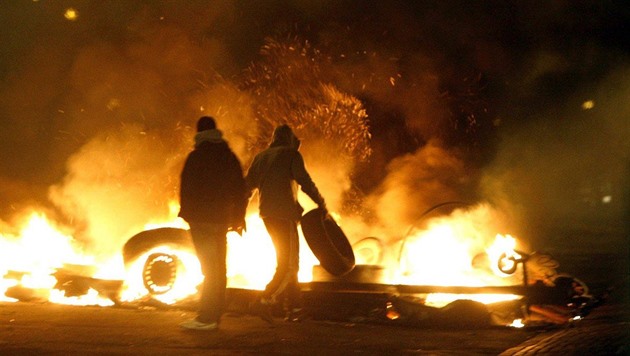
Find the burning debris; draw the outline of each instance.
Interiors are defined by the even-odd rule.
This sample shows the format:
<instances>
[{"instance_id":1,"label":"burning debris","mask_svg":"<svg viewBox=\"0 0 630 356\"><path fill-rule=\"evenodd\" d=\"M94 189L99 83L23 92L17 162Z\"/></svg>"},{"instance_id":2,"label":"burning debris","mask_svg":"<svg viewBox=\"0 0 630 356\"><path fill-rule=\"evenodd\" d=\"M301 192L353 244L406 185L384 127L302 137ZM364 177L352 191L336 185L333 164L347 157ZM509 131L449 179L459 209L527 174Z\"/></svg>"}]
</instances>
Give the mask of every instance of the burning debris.
<instances>
[{"instance_id":1,"label":"burning debris","mask_svg":"<svg viewBox=\"0 0 630 356\"><path fill-rule=\"evenodd\" d=\"M92 290L96 291L99 296L109 299L115 304L119 304L120 291L124 281L122 280L107 280L84 276L73 274L70 271L59 270L53 274L57 282L53 288L63 292L64 297L79 297L88 294Z\"/></svg>"},{"instance_id":2,"label":"burning debris","mask_svg":"<svg viewBox=\"0 0 630 356\"><path fill-rule=\"evenodd\" d=\"M451 230L443 230L448 219L441 217L427 226L432 232L419 229L417 235L396 245L398 251L404 250L406 258L393 261L385 258L387 247L376 237L357 239L354 245L345 247L346 236L336 224L322 226L329 231L336 231L339 241L331 241L335 247L314 248L320 259L313 256L302 258L301 269L309 271L310 275L301 274L300 281L312 319L358 322L389 323L421 327L456 327L564 325L584 317L601 301L590 295L586 285L574 277L557 273L558 263L549 255L524 252L516 249L516 241L513 237L500 235L480 254L468 244L468 255L456 252L457 244L450 242L445 250L433 238L438 234L444 242L453 237L457 227L456 221L450 221ZM193 251L188 230L183 228L155 228L138 233L128 240L122 251L125 272L119 279L97 278L98 268L93 265L65 263L48 268L48 284L29 284L34 271L11 269L5 263L2 281L4 300L41 301L85 305L127 305L159 307L192 307L197 301L197 288L202 279L199 264ZM247 275L232 262L228 267L231 311L247 313L248 300L253 300L268 276ZM258 241L268 239L261 224L256 222L257 216L248 216L248 229L243 238L229 235L228 261L252 261L242 257L235 258ZM414 258L424 258L423 249L439 255L429 278L419 279L415 268L425 269L426 265L414 265L410 260ZM462 261L469 266L455 279L446 269L454 266L456 271ZM442 284L421 283L442 280ZM328 255L334 249L340 256ZM308 228L308 234L313 235L313 228ZM469 278L477 274L476 282ZM256 286L256 278L263 281ZM463 217L455 213L456 220Z\"/></svg>"}]
</instances>

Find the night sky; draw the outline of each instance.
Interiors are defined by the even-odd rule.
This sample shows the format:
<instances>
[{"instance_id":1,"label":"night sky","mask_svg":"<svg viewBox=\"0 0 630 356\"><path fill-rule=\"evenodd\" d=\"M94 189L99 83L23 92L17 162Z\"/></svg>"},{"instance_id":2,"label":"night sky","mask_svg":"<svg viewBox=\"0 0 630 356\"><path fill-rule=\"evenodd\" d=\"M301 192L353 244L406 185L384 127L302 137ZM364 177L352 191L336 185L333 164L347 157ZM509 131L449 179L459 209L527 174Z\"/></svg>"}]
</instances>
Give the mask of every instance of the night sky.
<instances>
[{"instance_id":1,"label":"night sky","mask_svg":"<svg viewBox=\"0 0 630 356\"><path fill-rule=\"evenodd\" d=\"M167 215L169 199L177 198L178 171L190 146L195 121L202 114L213 114L245 166L269 136L270 125L286 119L282 115L298 117L303 138L323 132L314 113L331 111L333 129L316 145L304 139L306 160L318 171L317 145L341 149L367 131L371 135L368 159L358 149L341 154L345 159L333 165L344 177L314 173L324 192L337 210L358 211L367 219L394 220L403 230L425 210L444 201L487 202L513 215L514 230L537 244L559 229L618 235L627 233L630 159L630 48L629 39L630 7L626 1L227 1L192 1L8 0L0 4L0 227L8 229L24 210L36 206L90 236L101 230L120 238L152 218ZM402 207L393 207L394 196L408 197ZM349 120L345 134L340 132L339 116ZM381 212L394 208L395 219ZM124 224L111 216L126 216Z\"/></svg>"}]
</instances>

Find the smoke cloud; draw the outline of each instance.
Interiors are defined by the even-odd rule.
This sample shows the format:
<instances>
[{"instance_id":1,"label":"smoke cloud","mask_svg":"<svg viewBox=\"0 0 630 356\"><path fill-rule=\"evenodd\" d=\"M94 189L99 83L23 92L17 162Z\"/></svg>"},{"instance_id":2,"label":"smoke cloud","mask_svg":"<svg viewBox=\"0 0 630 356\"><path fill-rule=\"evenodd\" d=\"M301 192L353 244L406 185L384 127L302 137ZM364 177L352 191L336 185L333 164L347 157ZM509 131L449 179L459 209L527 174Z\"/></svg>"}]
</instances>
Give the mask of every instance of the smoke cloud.
<instances>
[{"instance_id":1,"label":"smoke cloud","mask_svg":"<svg viewBox=\"0 0 630 356\"><path fill-rule=\"evenodd\" d=\"M507 218L515 234L540 244L560 226L603 224L619 231L628 205L628 90L629 56L618 33L626 19L614 2L527 4L490 1L466 5L443 2L392 1L368 6L362 2L340 1L307 2L289 1L219 1L184 4L165 2L17 2L8 4L0 15L2 47L0 59L0 200L0 221L7 221L27 207L40 206L56 211L57 218L76 228L78 238L102 254L118 251L125 240L147 223L172 217L171 202L177 200L179 173L184 157L191 148L195 122L200 115L212 115L246 168L254 154L268 143L274 124L289 122L302 139L306 164L331 207L343 213L352 239L373 235L396 240L430 208L446 201L489 202ZM63 14L72 6L79 16L71 21Z\"/></svg>"},{"instance_id":2,"label":"smoke cloud","mask_svg":"<svg viewBox=\"0 0 630 356\"><path fill-rule=\"evenodd\" d=\"M515 215L514 227L524 236L541 246L571 246L570 248L612 251L624 245L623 232L628 227L625 223L628 211L628 186L630 175L627 164L630 150L625 138L630 131L630 117L629 106L626 99L629 94L628 80L630 67L623 67L612 71L608 76L573 95L564 104L548 110L530 121L511 130L503 137L497 157L485 171L484 186L485 193L499 205L511 210ZM592 234L599 235L600 239L592 240L587 237Z\"/></svg>"}]
</instances>

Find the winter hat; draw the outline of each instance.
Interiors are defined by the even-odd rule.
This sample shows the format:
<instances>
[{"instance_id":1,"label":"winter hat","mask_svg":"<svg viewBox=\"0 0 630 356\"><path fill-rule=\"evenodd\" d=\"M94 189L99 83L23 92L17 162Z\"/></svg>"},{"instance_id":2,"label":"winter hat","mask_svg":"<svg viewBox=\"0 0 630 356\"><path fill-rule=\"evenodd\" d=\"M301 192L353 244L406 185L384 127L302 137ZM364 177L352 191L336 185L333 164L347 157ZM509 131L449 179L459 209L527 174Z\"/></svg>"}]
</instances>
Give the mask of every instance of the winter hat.
<instances>
[{"instance_id":1,"label":"winter hat","mask_svg":"<svg viewBox=\"0 0 630 356\"><path fill-rule=\"evenodd\" d=\"M273 134L272 141L270 145L271 147L278 146L287 145L292 147L297 150L300 145L300 141L295 135L292 130L288 125L283 124L275 128Z\"/></svg>"},{"instance_id":2,"label":"winter hat","mask_svg":"<svg viewBox=\"0 0 630 356\"><path fill-rule=\"evenodd\" d=\"M216 129L216 123L213 117L209 116L203 116L198 120L197 125L197 132Z\"/></svg>"}]
</instances>

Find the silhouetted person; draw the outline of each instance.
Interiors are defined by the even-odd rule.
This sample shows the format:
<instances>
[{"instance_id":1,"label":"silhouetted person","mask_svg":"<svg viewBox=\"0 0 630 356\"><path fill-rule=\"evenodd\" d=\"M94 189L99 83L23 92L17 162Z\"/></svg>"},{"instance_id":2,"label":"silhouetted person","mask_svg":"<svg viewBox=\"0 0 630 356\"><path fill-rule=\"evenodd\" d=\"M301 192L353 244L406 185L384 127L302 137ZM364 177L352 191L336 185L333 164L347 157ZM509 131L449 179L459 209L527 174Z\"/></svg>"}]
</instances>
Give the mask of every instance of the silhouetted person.
<instances>
[{"instance_id":1,"label":"silhouetted person","mask_svg":"<svg viewBox=\"0 0 630 356\"><path fill-rule=\"evenodd\" d=\"M311 178L305 167L303 158L299 151L300 141L294 134L288 125L280 125L274 131L272 141L268 148L256 155L246 175L246 182L251 192L258 188L259 196L259 212L274 245L277 258L277 266L273 278L267 285L258 304L254 306L255 311L267 321L271 321L270 306L277 302L283 302L289 320L295 319L302 311L301 293L298 282L299 256L299 238L297 228L297 224L301 217L303 210L297 200L297 183L306 194L321 208L325 209L325 202Z\"/></svg>"},{"instance_id":2,"label":"silhouetted person","mask_svg":"<svg viewBox=\"0 0 630 356\"><path fill-rule=\"evenodd\" d=\"M187 157L181 175L180 203L181 207L179 216L188 222L192 238L204 277L201 293L199 310L196 318L179 324L184 328L199 330L212 330L217 329L224 309L226 284L226 255L227 243L226 234L230 228L240 232L244 226L245 211L248 197L242 168L236 156L222 137L221 131L217 130L215 120L211 117L205 116L198 119L194 150Z\"/></svg>"}]
</instances>

